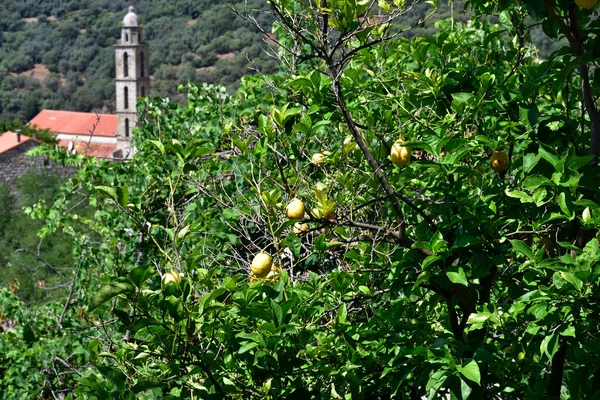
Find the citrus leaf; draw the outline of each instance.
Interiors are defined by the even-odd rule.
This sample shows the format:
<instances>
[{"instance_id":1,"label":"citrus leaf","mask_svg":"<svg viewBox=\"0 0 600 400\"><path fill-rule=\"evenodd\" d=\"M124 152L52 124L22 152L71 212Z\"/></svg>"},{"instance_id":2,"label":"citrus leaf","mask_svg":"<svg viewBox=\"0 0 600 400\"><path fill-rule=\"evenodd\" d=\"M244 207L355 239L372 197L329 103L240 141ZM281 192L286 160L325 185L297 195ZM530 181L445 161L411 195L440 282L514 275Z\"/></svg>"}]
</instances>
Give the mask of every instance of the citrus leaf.
<instances>
[{"instance_id":1,"label":"citrus leaf","mask_svg":"<svg viewBox=\"0 0 600 400\"><path fill-rule=\"evenodd\" d=\"M522 188L526 190L534 190L544 185L548 185L552 183L549 179L543 176L539 175L531 175L524 180L522 184Z\"/></svg>"},{"instance_id":2,"label":"citrus leaf","mask_svg":"<svg viewBox=\"0 0 600 400\"><path fill-rule=\"evenodd\" d=\"M505 192L507 196L514 198L517 198L521 200L521 203L533 203L534 199L528 194L524 192L517 190L512 190L512 191L507 189Z\"/></svg>"},{"instance_id":3,"label":"citrus leaf","mask_svg":"<svg viewBox=\"0 0 600 400\"><path fill-rule=\"evenodd\" d=\"M570 219L573 219L575 215L573 211L570 206L572 206L572 202L568 199L566 194L565 192L561 192L559 196L559 205L564 214Z\"/></svg>"},{"instance_id":4,"label":"citrus leaf","mask_svg":"<svg viewBox=\"0 0 600 400\"><path fill-rule=\"evenodd\" d=\"M481 376L479 367L476 361L475 360L471 360L468 364L462 367L459 367L459 372L466 378L480 385L480 380Z\"/></svg>"},{"instance_id":5,"label":"citrus leaf","mask_svg":"<svg viewBox=\"0 0 600 400\"><path fill-rule=\"evenodd\" d=\"M531 248L524 242L520 240L510 240L510 242L515 250L519 253L524 254L527 258L531 259L533 258L533 254Z\"/></svg>"},{"instance_id":6,"label":"citrus leaf","mask_svg":"<svg viewBox=\"0 0 600 400\"><path fill-rule=\"evenodd\" d=\"M258 347L258 343L254 342L246 342L245 344L241 346L242 347L238 350L238 354L242 354L254 348Z\"/></svg>"},{"instance_id":7,"label":"citrus leaf","mask_svg":"<svg viewBox=\"0 0 600 400\"><path fill-rule=\"evenodd\" d=\"M88 313L96 309L96 308L117 296L124 293L130 292L134 290L134 286L129 282L123 280L112 282L102 287L101 287L92 299L88 308Z\"/></svg>"},{"instance_id":8,"label":"citrus leaf","mask_svg":"<svg viewBox=\"0 0 600 400\"><path fill-rule=\"evenodd\" d=\"M107 186L96 186L95 189L99 191L103 192L109 196L113 199L116 199L117 197L116 191L115 188Z\"/></svg>"},{"instance_id":9,"label":"citrus leaf","mask_svg":"<svg viewBox=\"0 0 600 400\"><path fill-rule=\"evenodd\" d=\"M450 271L446 273L447 277L449 278L451 282L458 284L465 285L463 286L468 286L468 282L464 271L462 267L458 267L458 271Z\"/></svg>"}]
</instances>

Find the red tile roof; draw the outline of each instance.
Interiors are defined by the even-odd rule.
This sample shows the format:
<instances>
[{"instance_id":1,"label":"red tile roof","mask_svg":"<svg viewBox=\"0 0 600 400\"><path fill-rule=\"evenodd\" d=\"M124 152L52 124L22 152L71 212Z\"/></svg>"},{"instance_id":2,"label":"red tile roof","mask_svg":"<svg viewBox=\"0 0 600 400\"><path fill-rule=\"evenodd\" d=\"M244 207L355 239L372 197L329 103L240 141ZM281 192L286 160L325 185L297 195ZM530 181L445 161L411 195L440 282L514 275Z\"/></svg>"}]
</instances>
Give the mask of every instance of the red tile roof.
<instances>
[{"instance_id":1,"label":"red tile roof","mask_svg":"<svg viewBox=\"0 0 600 400\"><path fill-rule=\"evenodd\" d=\"M116 136L117 128L117 116L113 114L101 114L78 112L54 110L43 110L30 121L30 126L36 126L41 129L47 129L53 133L60 134L89 135L93 130L93 135L98 136L105 136L112 137Z\"/></svg>"},{"instance_id":2,"label":"red tile roof","mask_svg":"<svg viewBox=\"0 0 600 400\"><path fill-rule=\"evenodd\" d=\"M8 131L0 135L0 154L1 154L13 148L17 147L30 140L32 140L30 137L20 134L20 143L17 139L16 132Z\"/></svg>"},{"instance_id":3,"label":"red tile roof","mask_svg":"<svg viewBox=\"0 0 600 400\"><path fill-rule=\"evenodd\" d=\"M69 143L72 143L74 145L70 149L74 149L76 154L84 154L90 156L105 158L112 158L113 152L117 150L117 145L109 144L92 143L82 142L73 142L65 140L61 140L58 144L60 146L69 149Z\"/></svg>"}]
</instances>

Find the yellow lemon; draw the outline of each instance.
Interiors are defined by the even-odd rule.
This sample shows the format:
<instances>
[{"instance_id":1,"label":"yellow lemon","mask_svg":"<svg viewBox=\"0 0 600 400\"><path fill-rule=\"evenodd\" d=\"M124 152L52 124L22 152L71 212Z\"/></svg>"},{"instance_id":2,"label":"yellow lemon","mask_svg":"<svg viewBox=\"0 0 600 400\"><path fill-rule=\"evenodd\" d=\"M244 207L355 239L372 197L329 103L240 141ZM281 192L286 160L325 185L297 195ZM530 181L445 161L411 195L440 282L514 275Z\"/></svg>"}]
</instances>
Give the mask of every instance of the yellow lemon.
<instances>
[{"instance_id":1,"label":"yellow lemon","mask_svg":"<svg viewBox=\"0 0 600 400\"><path fill-rule=\"evenodd\" d=\"M268 275L271 270L272 262L272 258L268 253L264 252L259 252L254 258L251 265L251 269L253 274L258 278L262 278Z\"/></svg>"},{"instance_id":2,"label":"yellow lemon","mask_svg":"<svg viewBox=\"0 0 600 400\"><path fill-rule=\"evenodd\" d=\"M500 152L495 152L490 159L490 163L493 170L500 173L505 171L508 169L510 161L508 154L502 151Z\"/></svg>"},{"instance_id":3,"label":"yellow lemon","mask_svg":"<svg viewBox=\"0 0 600 400\"><path fill-rule=\"evenodd\" d=\"M575 3L580 7L586 9L590 9L594 7L598 1L599 0L575 0Z\"/></svg>"},{"instance_id":4,"label":"yellow lemon","mask_svg":"<svg viewBox=\"0 0 600 400\"><path fill-rule=\"evenodd\" d=\"M166 272L162 277L163 286L164 285L166 285L172 282L177 285L180 281L180 277L177 271L169 271L171 272Z\"/></svg>"},{"instance_id":5,"label":"yellow lemon","mask_svg":"<svg viewBox=\"0 0 600 400\"><path fill-rule=\"evenodd\" d=\"M311 163L316 166L318 166L324 164L326 161L326 155L322 153L318 152L320 153L315 153L311 158Z\"/></svg>"},{"instance_id":6,"label":"yellow lemon","mask_svg":"<svg viewBox=\"0 0 600 400\"><path fill-rule=\"evenodd\" d=\"M299 199L298 198L294 198L286 207L286 214L289 219L300 219L304 218L305 211L305 207L303 202Z\"/></svg>"},{"instance_id":7,"label":"yellow lemon","mask_svg":"<svg viewBox=\"0 0 600 400\"><path fill-rule=\"evenodd\" d=\"M411 155L411 149L408 147L402 145L404 140L398 139L392 146L390 153L390 158L393 163L397 166L404 166L410 163Z\"/></svg>"},{"instance_id":8,"label":"yellow lemon","mask_svg":"<svg viewBox=\"0 0 600 400\"><path fill-rule=\"evenodd\" d=\"M304 224L296 223L295 225L294 223L293 231L295 234L299 234L302 232L306 232L309 228L307 224L305 222Z\"/></svg>"},{"instance_id":9,"label":"yellow lemon","mask_svg":"<svg viewBox=\"0 0 600 400\"><path fill-rule=\"evenodd\" d=\"M266 279L269 279L271 284L274 284L279 279L280 271L280 267L277 265L273 265L273 266L269 273L267 274Z\"/></svg>"}]
</instances>

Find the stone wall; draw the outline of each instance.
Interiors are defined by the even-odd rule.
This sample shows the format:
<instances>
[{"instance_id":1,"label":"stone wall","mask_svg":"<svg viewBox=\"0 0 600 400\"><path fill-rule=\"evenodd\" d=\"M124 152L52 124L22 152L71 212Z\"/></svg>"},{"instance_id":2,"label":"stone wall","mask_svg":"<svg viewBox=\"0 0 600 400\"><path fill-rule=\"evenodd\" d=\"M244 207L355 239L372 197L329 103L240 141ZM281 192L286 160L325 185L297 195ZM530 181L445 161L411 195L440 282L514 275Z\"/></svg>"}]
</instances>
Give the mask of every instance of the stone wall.
<instances>
[{"instance_id":1,"label":"stone wall","mask_svg":"<svg viewBox=\"0 0 600 400\"><path fill-rule=\"evenodd\" d=\"M29 140L14 148L0 154L0 184L8 184L12 194L18 197L17 182L19 178L28 172L33 170L50 169L56 172L62 178L67 178L73 176L75 171L74 167L65 167L48 158L40 156L32 157L26 155L27 151L36 146L43 145L33 140Z\"/></svg>"}]
</instances>

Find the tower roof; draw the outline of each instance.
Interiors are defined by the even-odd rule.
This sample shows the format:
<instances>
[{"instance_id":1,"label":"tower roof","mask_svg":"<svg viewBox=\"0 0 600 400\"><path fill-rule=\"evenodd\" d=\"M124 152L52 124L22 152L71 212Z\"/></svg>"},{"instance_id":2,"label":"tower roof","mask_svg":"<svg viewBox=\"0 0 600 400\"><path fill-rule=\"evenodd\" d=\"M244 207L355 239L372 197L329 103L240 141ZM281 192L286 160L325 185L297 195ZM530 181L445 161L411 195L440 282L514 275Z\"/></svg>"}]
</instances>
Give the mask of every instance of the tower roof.
<instances>
[{"instance_id":1,"label":"tower roof","mask_svg":"<svg viewBox=\"0 0 600 400\"><path fill-rule=\"evenodd\" d=\"M128 8L128 12L126 15L123 20L123 26L126 27L135 27L139 26L137 16L134 12L134 8L135 7L131 6Z\"/></svg>"}]
</instances>

